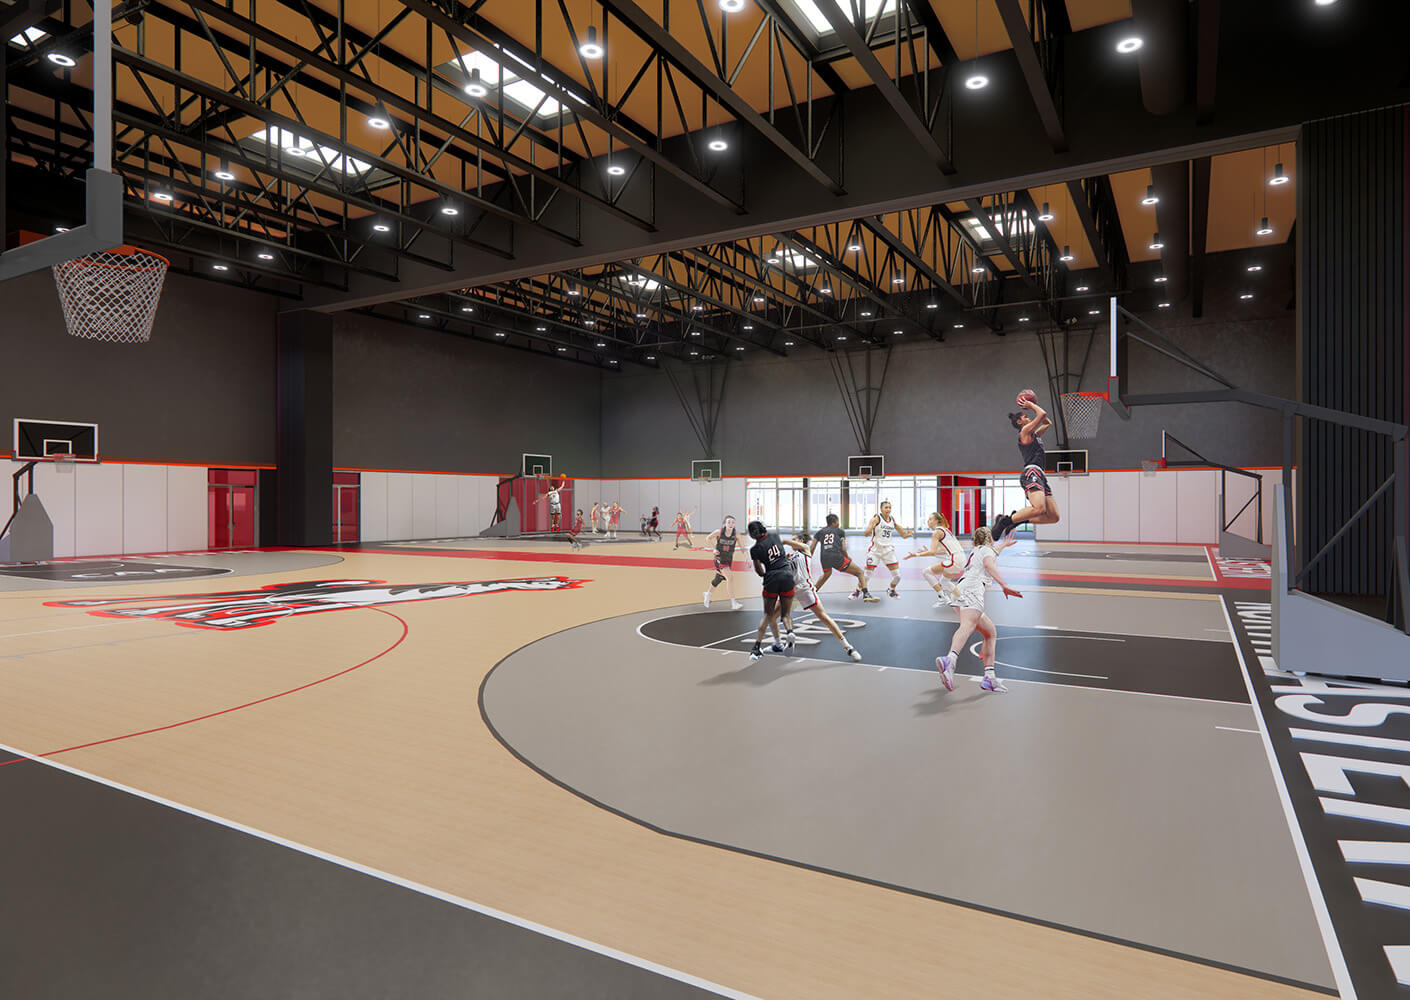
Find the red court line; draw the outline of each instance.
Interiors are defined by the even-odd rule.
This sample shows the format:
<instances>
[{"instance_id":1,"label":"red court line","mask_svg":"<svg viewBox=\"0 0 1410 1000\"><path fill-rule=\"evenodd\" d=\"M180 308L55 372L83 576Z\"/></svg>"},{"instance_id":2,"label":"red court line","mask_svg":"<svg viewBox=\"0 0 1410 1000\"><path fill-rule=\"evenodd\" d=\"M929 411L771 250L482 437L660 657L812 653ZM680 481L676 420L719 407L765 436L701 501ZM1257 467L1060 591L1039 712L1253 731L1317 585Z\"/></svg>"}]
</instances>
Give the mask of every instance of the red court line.
<instances>
[{"instance_id":1,"label":"red court line","mask_svg":"<svg viewBox=\"0 0 1410 1000\"><path fill-rule=\"evenodd\" d=\"M128 739L176 728L224 715L267 702L316 686L356 670L381 658L399 646L409 635L409 626L400 616L378 607L373 606L368 608L396 619L402 626L401 635L387 647L374 655L352 666L302 685L246 703L166 725L63 748L35 755L42 758ZM27 757L18 757L0 762L0 767L31 759Z\"/></svg>"}]
</instances>

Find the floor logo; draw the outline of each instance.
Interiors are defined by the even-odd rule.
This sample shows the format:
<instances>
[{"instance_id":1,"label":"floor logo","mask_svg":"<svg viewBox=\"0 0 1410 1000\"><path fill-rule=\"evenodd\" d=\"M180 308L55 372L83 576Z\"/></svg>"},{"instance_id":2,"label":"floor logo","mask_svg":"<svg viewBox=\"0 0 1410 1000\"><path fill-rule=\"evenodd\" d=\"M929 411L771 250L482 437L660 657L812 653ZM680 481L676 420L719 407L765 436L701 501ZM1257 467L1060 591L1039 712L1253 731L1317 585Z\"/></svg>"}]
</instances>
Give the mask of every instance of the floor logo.
<instances>
[{"instance_id":1,"label":"floor logo","mask_svg":"<svg viewBox=\"0 0 1410 1000\"><path fill-rule=\"evenodd\" d=\"M80 561L46 562L0 568L0 576L63 582L139 582L143 580L162 580L221 575L231 573L231 568L172 565L157 565L140 562L112 560L98 561Z\"/></svg>"},{"instance_id":2,"label":"floor logo","mask_svg":"<svg viewBox=\"0 0 1410 1000\"><path fill-rule=\"evenodd\" d=\"M556 576L499 580L392 585L379 580L334 580L273 584L259 589L182 595L80 599L45 602L46 606L93 609L89 613L106 617L163 619L185 627L224 630L233 630L270 625L282 619L300 615L512 591L544 591L576 588L589 581Z\"/></svg>"}]
</instances>

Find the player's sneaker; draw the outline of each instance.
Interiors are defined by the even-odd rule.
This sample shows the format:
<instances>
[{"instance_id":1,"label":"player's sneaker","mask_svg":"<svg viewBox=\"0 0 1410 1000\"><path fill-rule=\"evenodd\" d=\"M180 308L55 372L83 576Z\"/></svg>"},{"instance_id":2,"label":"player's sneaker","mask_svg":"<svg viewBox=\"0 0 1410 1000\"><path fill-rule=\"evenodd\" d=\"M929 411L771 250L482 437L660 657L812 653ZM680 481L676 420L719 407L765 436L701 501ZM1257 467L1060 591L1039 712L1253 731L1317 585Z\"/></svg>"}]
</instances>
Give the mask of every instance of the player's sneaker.
<instances>
[{"instance_id":1,"label":"player's sneaker","mask_svg":"<svg viewBox=\"0 0 1410 1000\"><path fill-rule=\"evenodd\" d=\"M787 648L791 653L796 643L795 634L793 630L790 630L785 633L784 641Z\"/></svg>"},{"instance_id":2,"label":"player's sneaker","mask_svg":"<svg viewBox=\"0 0 1410 1000\"><path fill-rule=\"evenodd\" d=\"M956 656L951 653L936 659L936 666L941 680L947 691L954 691L953 679Z\"/></svg>"},{"instance_id":3,"label":"player's sneaker","mask_svg":"<svg viewBox=\"0 0 1410 1000\"><path fill-rule=\"evenodd\" d=\"M863 601L866 603L879 603L881 599L873 595L867 591L863 591Z\"/></svg>"},{"instance_id":4,"label":"player's sneaker","mask_svg":"<svg viewBox=\"0 0 1410 1000\"><path fill-rule=\"evenodd\" d=\"M854 589L854 591L848 596L848 600L854 600L863 594L860 589Z\"/></svg>"},{"instance_id":5,"label":"player's sneaker","mask_svg":"<svg viewBox=\"0 0 1410 1000\"><path fill-rule=\"evenodd\" d=\"M947 601L943 599L937 599L932 606L932 609L939 609L951 606Z\"/></svg>"},{"instance_id":6,"label":"player's sneaker","mask_svg":"<svg viewBox=\"0 0 1410 1000\"><path fill-rule=\"evenodd\" d=\"M788 648L782 640L777 640L770 647L770 651L774 653L782 653L786 652Z\"/></svg>"},{"instance_id":7,"label":"player's sneaker","mask_svg":"<svg viewBox=\"0 0 1410 1000\"><path fill-rule=\"evenodd\" d=\"M703 592L703 604L706 609L710 608L711 600L711 595L709 590Z\"/></svg>"},{"instance_id":8,"label":"player's sneaker","mask_svg":"<svg viewBox=\"0 0 1410 1000\"><path fill-rule=\"evenodd\" d=\"M1004 535L1011 526L1012 521L1008 514L1000 514L995 520L991 528L991 534L995 541L1001 540Z\"/></svg>"},{"instance_id":9,"label":"player's sneaker","mask_svg":"<svg viewBox=\"0 0 1410 1000\"><path fill-rule=\"evenodd\" d=\"M899 594L897 592L894 588L888 588L887 596L893 598L899 598Z\"/></svg>"},{"instance_id":10,"label":"player's sneaker","mask_svg":"<svg viewBox=\"0 0 1410 1000\"><path fill-rule=\"evenodd\" d=\"M739 610L743 608L743 604L736 600L732 600L731 606L732 610Z\"/></svg>"},{"instance_id":11,"label":"player's sneaker","mask_svg":"<svg viewBox=\"0 0 1410 1000\"><path fill-rule=\"evenodd\" d=\"M980 687L984 690L997 693L1004 693L1008 690L1002 681L994 676L986 675L980 683Z\"/></svg>"},{"instance_id":12,"label":"player's sneaker","mask_svg":"<svg viewBox=\"0 0 1410 1000\"><path fill-rule=\"evenodd\" d=\"M749 655L749 659L751 663L755 662L762 658L763 654L760 644L756 642L753 647Z\"/></svg>"},{"instance_id":13,"label":"player's sneaker","mask_svg":"<svg viewBox=\"0 0 1410 1000\"><path fill-rule=\"evenodd\" d=\"M847 655L855 662L860 662L862 657L859 651L850 645L845 647Z\"/></svg>"}]
</instances>

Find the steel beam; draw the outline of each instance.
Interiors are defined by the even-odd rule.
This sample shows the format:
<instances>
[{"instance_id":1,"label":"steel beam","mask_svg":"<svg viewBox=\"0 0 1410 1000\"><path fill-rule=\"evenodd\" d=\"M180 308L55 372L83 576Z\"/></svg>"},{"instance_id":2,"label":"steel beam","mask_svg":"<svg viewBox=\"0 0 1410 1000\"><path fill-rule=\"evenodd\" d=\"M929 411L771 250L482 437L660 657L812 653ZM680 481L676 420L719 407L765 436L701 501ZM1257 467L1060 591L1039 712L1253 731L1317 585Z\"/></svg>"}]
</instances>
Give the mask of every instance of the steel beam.
<instances>
[{"instance_id":1,"label":"steel beam","mask_svg":"<svg viewBox=\"0 0 1410 1000\"><path fill-rule=\"evenodd\" d=\"M1067 152L1067 140L1064 130L1061 110L1049 84L1049 76L1046 71L1031 29L1021 10L1020 0L995 0L1027 87L1054 152ZM1035 8L1035 13L1044 8Z\"/></svg>"}]
</instances>

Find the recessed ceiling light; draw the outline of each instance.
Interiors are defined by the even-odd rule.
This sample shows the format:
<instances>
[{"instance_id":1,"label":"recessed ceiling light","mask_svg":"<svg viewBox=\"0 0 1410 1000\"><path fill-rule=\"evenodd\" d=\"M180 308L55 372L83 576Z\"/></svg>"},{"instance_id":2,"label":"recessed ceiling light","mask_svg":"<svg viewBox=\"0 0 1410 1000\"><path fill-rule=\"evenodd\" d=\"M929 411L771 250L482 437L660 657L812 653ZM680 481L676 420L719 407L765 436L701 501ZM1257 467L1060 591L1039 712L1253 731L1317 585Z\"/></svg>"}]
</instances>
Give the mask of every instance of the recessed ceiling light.
<instances>
[{"instance_id":1,"label":"recessed ceiling light","mask_svg":"<svg viewBox=\"0 0 1410 1000\"><path fill-rule=\"evenodd\" d=\"M698 312L704 310L704 305L696 304L691 307L693 311Z\"/></svg>"},{"instance_id":2,"label":"recessed ceiling light","mask_svg":"<svg viewBox=\"0 0 1410 1000\"><path fill-rule=\"evenodd\" d=\"M297 158L305 156L306 152L302 147L295 145L293 146L283 147L283 149L289 156Z\"/></svg>"},{"instance_id":3,"label":"recessed ceiling light","mask_svg":"<svg viewBox=\"0 0 1410 1000\"><path fill-rule=\"evenodd\" d=\"M558 352L566 352L567 348L561 346L557 348Z\"/></svg>"},{"instance_id":4,"label":"recessed ceiling light","mask_svg":"<svg viewBox=\"0 0 1410 1000\"><path fill-rule=\"evenodd\" d=\"M1261 236L1271 235L1274 230L1269 224L1268 216L1261 219L1261 225L1256 231L1256 235Z\"/></svg>"},{"instance_id":5,"label":"recessed ceiling light","mask_svg":"<svg viewBox=\"0 0 1410 1000\"><path fill-rule=\"evenodd\" d=\"M66 233L70 231L69 227L61 226L54 226L54 233Z\"/></svg>"},{"instance_id":6,"label":"recessed ceiling light","mask_svg":"<svg viewBox=\"0 0 1410 1000\"><path fill-rule=\"evenodd\" d=\"M839 341L844 341L848 338L844 335L838 335L836 339Z\"/></svg>"},{"instance_id":7,"label":"recessed ceiling light","mask_svg":"<svg viewBox=\"0 0 1410 1000\"><path fill-rule=\"evenodd\" d=\"M893 335L903 335L904 331L900 329L893 330Z\"/></svg>"},{"instance_id":8,"label":"recessed ceiling light","mask_svg":"<svg viewBox=\"0 0 1410 1000\"><path fill-rule=\"evenodd\" d=\"M385 130L390 128L390 122L388 118L381 116L372 116L367 118L366 122L369 127L379 130Z\"/></svg>"},{"instance_id":9,"label":"recessed ceiling light","mask_svg":"<svg viewBox=\"0 0 1410 1000\"><path fill-rule=\"evenodd\" d=\"M775 256L771 256L773 257L766 258L766 262L772 265L777 265L781 262L781 258Z\"/></svg>"},{"instance_id":10,"label":"recessed ceiling light","mask_svg":"<svg viewBox=\"0 0 1410 1000\"><path fill-rule=\"evenodd\" d=\"M742 346L736 346L735 349L738 352L742 352L745 348Z\"/></svg>"},{"instance_id":11,"label":"recessed ceiling light","mask_svg":"<svg viewBox=\"0 0 1410 1000\"><path fill-rule=\"evenodd\" d=\"M655 360L657 356L651 355L647 355L645 360Z\"/></svg>"},{"instance_id":12,"label":"recessed ceiling light","mask_svg":"<svg viewBox=\"0 0 1410 1000\"><path fill-rule=\"evenodd\" d=\"M610 164L606 169L607 173L612 176L620 176L624 175L626 171L625 167L618 164Z\"/></svg>"},{"instance_id":13,"label":"recessed ceiling light","mask_svg":"<svg viewBox=\"0 0 1410 1000\"><path fill-rule=\"evenodd\" d=\"M765 302L765 298L761 296L755 296L752 301L756 304L761 304Z\"/></svg>"},{"instance_id":14,"label":"recessed ceiling light","mask_svg":"<svg viewBox=\"0 0 1410 1000\"><path fill-rule=\"evenodd\" d=\"M963 329L964 325L962 322L953 324L954 329Z\"/></svg>"},{"instance_id":15,"label":"recessed ceiling light","mask_svg":"<svg viewBox=\"0 0 1410 1000\"><path fill-rule=\"evenodd\" d=\"M901 276L897 276L892 279L892 285L899 285L904 284L905 278Z\"/></svg>"},{"instance_id":16,"label":"recessed ceiling light","mask_svg":"<svg viewBox=\"0 0 1410 1000\"><path fill-rule=\"evenodd\" d=\"M1240 298L1242 300L1249 300L1254 297L1252 293L1246 293L1241 293Z\"/></svg>"},{"instance_id":17,"label":"recessed ceiling light","mask_svg":"<svg viewBox=\"0 0 1410 1000\"><path fill-rule=\"evenodd\" d=\"M1169 308L1171 305L1171 303L1167 301L1158 304L1158 308Z\"/></svg>"},{"instance_id":18,"label":"recessed ceiling light","mask_svg":"<svg viewBox=\"0 0 1410 1000\"><path fill-rule=\"evenodd\" d=\"M986 269L983 265L976 265L971 268L971 272L977 275L985 273Z\"/></svg>"},{"instance_id":19,"label":"recessed ceiling light","mask_svg":"<svg viewBox=\"0 0 1410 1000\"><path fill-rule=\"evenodd\" d=\"M1088 311L1089 316L1090 315L1096 316L1101 314L1101 310L1097 309L1092 309Z\"/></svg>"},{"instance_id":20,"label":"recessed ceiling light","mask_svg":"<svg viewBox=\"0 0 1410 1000\"><path fill-rule=\"evenodd\" d=\"M429 313L421 313L417 315L419 319L424 320L431 318Z\"/></svg>"},{"instance_id":21,"label":"recessed ceiling light","mask_svg":"<svg viewBox=\"0 0 1410 1000\"><path fill-rule=\"evenodd\" d=\"M505 338L507 334L503 331L496 331L495 336L498 338Z\"/></svg>"},{"instance_id":22,"label":"recessed ceiling light","mask_svg":"<svg viewBox=\"0 0 1410 1000\"><path fill-rule=\"evenodd\" d=\"M831 295L833 290L829 287L824 287L819 290L820 294L827 295Z\"/></svg>"},{"instance_id":23,"label":"recessed ceiling light","mask_svg":"<svg viewBox=\"0 0 1410 1000\"><path fill-rule=\"evenodd\" d=\"M50 52L46 57L49 62L64 68L71 68L76 66L76 61L71 57L65 54L57 52Z\"/></svg>"},{"instance_id":24,"label":"recessed ceiling light","mask_svg":"<svg viewBox=\"0 0 1410 1000\"><path fill-rule=\"evenodd\" d=\"M1249 265L1246 269L1248 272L1253 273L1259 272L1263 269L1262 265Z\"/></svg>"},{"instance_id":25,"label":"recessed ceiling light","mask_svg":"<svg viewBox=\"0 0 1410 1000\"><path fill-rule=\"evenodd\" d=\"M584 321L586 326L591 327L596 325L595 320L588 319Z\"/></svg>"},{"instance_id":26,"label":"recessed ceiling light","mask_svg":"<svg viewBox=\"0 0 1410 1000\"><path fill-rule=\"evenodd\" d=\"M576 296L580 296L581 293L580 290L576 288L568 289L568 295L576 297Z\"/></svg>"},{"instance_id":27,"label":"recessed ceiling light","mask_svg":"<svg viewBox=\"0 0 1410 1000\"><path fill-rule=\"evenodd\" d=\"M926 304L926 309L932 310L938 309L938 303L934 302L930 302Z\"/></svg>"},{"instance_id":28,"label":"recessed ceiling light","mask_svg":"<svg viewBox=\"0 0 1410 1000\"><path fill-rule=\"evenodd\" d=\"M723 138L716 138L709 141L707 144L708 149L715 152L721 152L728 149L728 144Z\"/></svg>"},{"instance_id":29,"label":"recessed ceiling light","mask_svg":"<svg viewBox=\"0 0 1410 1000\"><path fill-rule=\"evenodd\" d=\"M391 227L384 223L374 223L372 227L373 230L380 233L384 233L389 232Z\"/></svg>"},{"instance_id":30,"label":"recessed ceiling light","mask_svg":"<svg viewBox=\"0 0 1410 1000\"><path fill-rule=\"evenodd\" d=\"M868 318L873 315L872 311L868 310L864 310L860 312L860 316L864 318Z\"/></svg>"},{"instance_id":31,"label":"recessed ceiling light","mask_svg":"<svg viewBox=\"0 0 1410 1000\"><path fill-rule=\"evenodd\" d=\"M1019 322L1025 323L1030 321L1030 318L1027 316L1019 316Z\"/></svg>"},{"instance_id":32,"label":"recessed ceiling light","mask_svg":"<svg viewBox=\"0 0 1410 1000\"><path fill-rule=\"evenodd\" d=\"M1075 290L1079 293L1087 292L1089 289L1089 285L1078 285Z\"/></svg>"},{"instance_id":33,"label":"recessed ceiling light","mask_svg":"<svg viewBox=\"0 0 1410 1000\"><path fill-rule=\"evenodd\" d=\"M744 0L719 0L719 7L724 11L730 13L735 13L741 11L745 6Z\"/></svg>"},{"instance_id":34,"label":"recessed ceiling light","mask_svg":"<svg viewBox=\"0 0 1410 1000\"><path fill-rule=\"evenodd\" d=\"M151 194L151 199L160 202L169 203L173 201L174 196L170 192L164 191L158 191Z\"/></svg>"},{"instance_id":35,"label":"recessed ceiling light","mask_svg":"<svg viewBox=\"0 0 1410 1000\"><path fill-rule=\"evenodd\" d=\"M689 352L691 357L692 356L697 356L699 355L699 351L693 350Z\"/></svg>"},{"instance_id":36,"label":"recessed ceiling light","mask_svg":"<svg viewBox=\"0 0 1410 1000\"><path fill-rule=\"evenodd\" d=\"M546 327L541 325L536 327L536 332L546 332Z\"/></svg>"},{"instance_id":37,"label":"recessed ceiling light","mask_svg":"<svg viewBox=\"0 0 1410 1000\"><path fill-rule=\"evenodd\" d=\"M1154 279L1155 283L1166 283L1168 279L1163 275L1159 275Z\"/></svg>"},{"instance_id":38,"label":"recessed ceiling light","mask_svg":"<svg viewBox=\"0 0 1410 1000\"><path fill-rule=\"evenodd\" d=\"M269 261L274 259L274 255L270 253L266 252L261 252L257 254L258 259Z\"/></svg>"},{"instance_id":39,"label":"recessed ceiling light","mask_svg":"<svg viewBox=\"0 0 1410 1000\"><path fill-rule=\"evenodd\" d=\"M488 93L488 89L483 82L479 68L471 69L470 79L464 89L466 94L471 97L476 99L485 97Z\"/></svg>"},{"instance_id":40,"label":"recessed ceiling light","mask_svg":"<svg viewBox=\"0 0 1410 1000\"><path fill-rule=\"evenodd\" d=\"M1159 202L1159 198L1155 193L1153 185L1148 185L1146 191L1146 196L1142 199L1141 204L1145 206L1153 206Z\"/></svg>"},{"instance_id":41,"label":"recessed ceiling light","mask_svg":"<svg viewBox=\"0 0 1410 1000\"><path fill-rule=\"evenodd\" d=\"M461 311L465 313L474 313L474 307L469 305L465 305L461 307Z\"/></svg>"},{"instance_id":42,"label":"recessed ceiling light","mask_svg":"<svg viewBox=\"0 0 1410 1000\"><path fill-rule=\"evenodd\" d=\"M635 314L635 318L642 319L647 318L647 314L639 312Z\"/></svg>"},{"instance_id":43,"label":"recessed ceiling light","mask_svg":"<svg viewBox=\"0 0 1410 1000\"><path fill-rule=\"evenodd\" d=\"M989 83L989 78L982 74L975 73L969 76L965 81L966 88L972 90L979 90L985 88Z\"/></svg>"},{"instance_id":44,"label":"recessed ceiling light","mask_svg":"<svg viewBox=\"0 0 1410 1000\"><path fill-rule=\"evenodd\" d=\"M580 54L583 58L593 60L601 58L604 53L604 48L599 44L595 26L588 25L586 32L586 37L579 47Z\"/></svg>"},{"instance_id":45,"label":"recessed ceiling light","mask_svg":"<svg viewBox=\"0 0 1410 1000\"><path fill-rule=\"evenodd\" d=\"M220 271L224 272L229 270L228 265L217 263L212 265L213 270Z\"/></svg>"},{"instance_id":46,"label":"recessed ceiling light","mask_svg":"<svg viewBox=\"0 0 1410 1000\"><path fill-rule=\"evenodd\" d=\"M1063 262L1070 262L1076 259L1075 258L1071 250L1070 245L1064 245L1063 252L1058 259Z\"/></svg>"},{"instance_id":47,"label":"recessed ceiling light","mask_svg":"<svg viewBox=\"0 0 1410 1000\"><path fill-rule=\"evenodd\" d=\"M596 347L601 348L602 348L606 347L606 343L604 342L596 342Z\"/></svg>"},{"instance_id":48,"label":"recessed ceiling light","mask_svg":"<svg viewBox=\"0 0 1410 1000\"><path fill-rule=\"evenodd\" d=\"M744 324L742 328L743 330L748 331L753 330L754 326L751 324Z\"/></svg>"},{"instance_id":49,"label":"recessed ceiling light","mask_svg":"<svg viewBox=\"0 0 1410 1000\"><path fill-rule=\"evenodd\" d=\"M1138 36L1130 36L1120 40L1115 46L1118 53L1125 54L1130 54L1142 48L1144 43L1142 38Z\"/></svg>"},{"instance_id":50,"label":"recessed ceiling light","mask_svg":"<svg viewBox=\"0 0 1410 1000\"><path fill-rule=\"evenodd\" d=\"M861 245L853 243L848 245L847 248L848 252L859 252L863 249Z\"/></svg>"},{"instance_id":51,"label":"recessed ceiling light","mask_svg":"<svg viewBox=\"0 0 1410 1000\"><path fill-rule=\"evenodd\" d=\"M700 337L701 335L699 331L691 331L689 336L696 337Z\"/></svg>"},{"instance_id":52,"label":"recessed ceiling light","mask_svg":"<svg viewBox=\"0 0 1410 1000\"><path fill-rule=\"evenodd\" d=\"M1157 232L1153 234L1149 247L1150 250L1158 250L1163 249L1165 245L1161 239L1160 234Z\"/></svg>"},{"instance_id":53,"label":"recessed ceiling light","mask_svg":"<svg viewBox=\"0 0 1410 1000\"><path fill-rule=\"evenodd\" d=\"M452 216L456 216L460 213L457 207L450 205L442 206L440 210L443 215Z\"/></svg>"},{"instance_id":54,"label":"recessed ceiling light","mask_svg":"<svg viewBox=\"0 0 1410 1000\"><path fill-rule=\"evenodd\" d=\"M608 363L614 365L618 363L616 359L609 359Z\"/></svg>"},{"instance_id":55,"label":"recessed ceiling light","mask_svg":"<svg viewBox=\"0 0 1410 1000\"><path fill-rule=\"evenodd\" d=\"M231 172L227 170L217 170L212 174L215 178L221 181L232 181L235 179L235 175Z\"/></svg>"}]
</instances>

